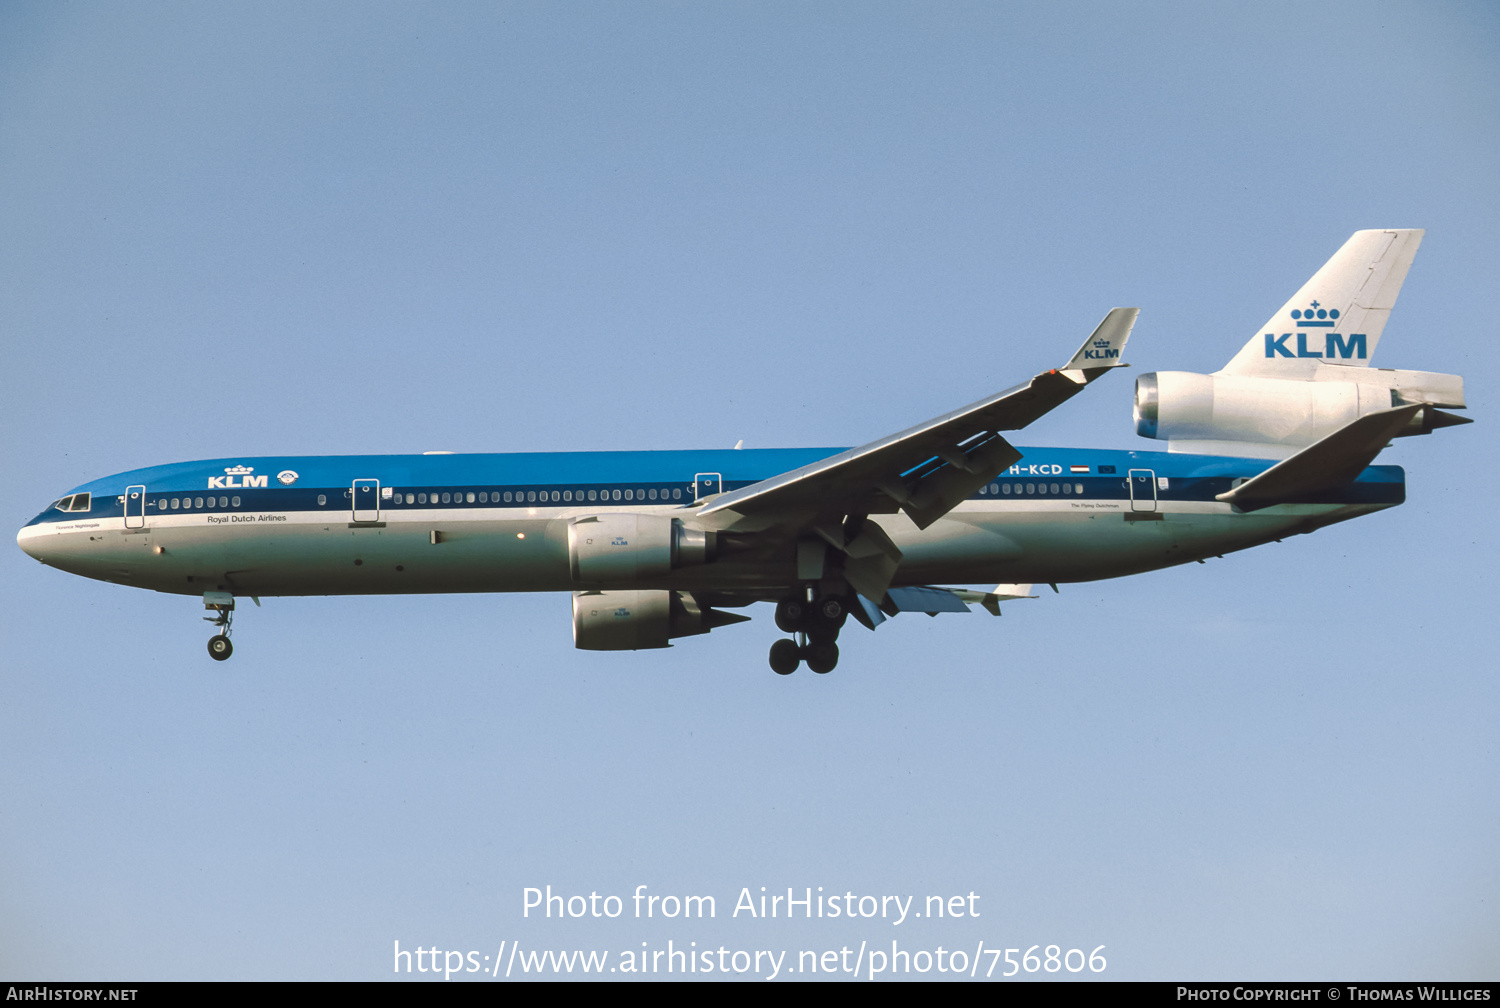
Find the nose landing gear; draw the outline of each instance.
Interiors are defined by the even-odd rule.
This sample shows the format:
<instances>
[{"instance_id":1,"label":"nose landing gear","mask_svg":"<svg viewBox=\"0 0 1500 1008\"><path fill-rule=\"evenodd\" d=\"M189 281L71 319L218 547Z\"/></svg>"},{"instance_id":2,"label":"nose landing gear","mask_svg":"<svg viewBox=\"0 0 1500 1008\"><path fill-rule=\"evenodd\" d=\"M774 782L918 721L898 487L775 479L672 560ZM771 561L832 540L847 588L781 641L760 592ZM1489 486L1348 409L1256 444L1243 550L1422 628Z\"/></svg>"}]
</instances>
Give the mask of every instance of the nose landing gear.
<instances>
[{"instance_id":1,"label":"nose landing gear","mask_svg":"<svg viewBox=\"0 0 1500 1008\"><path fill-rule=\"evenodd\" d=\"M213 611L215 615L203 617L214 626L223 628L223 632L211 637L207 644L208 653L216 661L228 660L234 650L230 638L235 601L232 593L219 591L207 591L203 595L205 609Z\"/></svg>"},{"instance_id":2,"label":"nose landing gear","mask_svg":"<svg viewBox=\"0 0 1500 1008\"><path fill-rule=\"evenodd\" d=\"M227 634L219 634L210 638L207 645L209 654L213 659L221 661L228 659L232 655L233 649L232 642Z\"/></svg>"},{"instance_id":3,"label":"nose landing gear","mask_svg":"<svg viewBox=\"0 0 1500 1008\"><path fill-rule=\"evenodd\" d=\"M803 661L814 673L825 674L836 668L839 655L836 638L848 615L846 599L835 595L818 595L810 586L783 599L777 604L775 620L779 629L794 635L796 639L782 639L775 642L770 649L769 664L778 675L790 675Z\"/></svg>"}]
</instances>

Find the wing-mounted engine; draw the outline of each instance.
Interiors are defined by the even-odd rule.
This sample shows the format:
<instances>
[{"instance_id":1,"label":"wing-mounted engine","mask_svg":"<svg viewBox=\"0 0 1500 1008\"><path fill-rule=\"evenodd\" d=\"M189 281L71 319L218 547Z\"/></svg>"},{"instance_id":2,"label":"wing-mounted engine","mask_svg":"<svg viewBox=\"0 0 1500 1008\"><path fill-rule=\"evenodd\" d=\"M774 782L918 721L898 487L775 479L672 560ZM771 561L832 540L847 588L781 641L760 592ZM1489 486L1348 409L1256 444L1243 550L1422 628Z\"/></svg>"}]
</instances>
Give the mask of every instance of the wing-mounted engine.
<instances>
[{"instance_id":1,"label":"wing-mounted engine","mask_svg":"<svg viewBox=\"0 0 1500 1008\"><path fill-rule=\"evenodd\" d=\"M572 577L575 583L605 585L627 583L667 573L673 569L707 563L714 558L717 546L717 533L688 528L681 520L659 515L610 513L574 519L568 527L568 548Z\"/></svg>"},{"instance_id":2,"label":"wing-mounted engine","mask_svg":"<svg viewBox=\"0 0 1500 1008\"><path fill-rule=\"evenodd\" d=\"M1136 386L1135 419L1139 435L1169 441L1168 451L1286 459L1373 414L1403 408L1402 425L1385 437L1426 434L1437 428L1470 422L1440 408L1464 408L1463 379L1457 375L1373 368L1368 366L1424 233L1421 229L1357 231L1321 269L1217 373L1158 372L1140 376Z\"/></svg>"},{"instance_id":3,"label":"wing-mounted engine","mask_svg":"<svg viewBox=\"0 0 1500 1008\"><path fill-rule=\"evenodd\" d=\"M589 650L636 650L668 647L671 639L707 633L719 627L749 620L749 616L725 612L700 604L691 592L658 590L575 592L573 598L573 625L575 648Z\"/></svg>"}]
</instances>

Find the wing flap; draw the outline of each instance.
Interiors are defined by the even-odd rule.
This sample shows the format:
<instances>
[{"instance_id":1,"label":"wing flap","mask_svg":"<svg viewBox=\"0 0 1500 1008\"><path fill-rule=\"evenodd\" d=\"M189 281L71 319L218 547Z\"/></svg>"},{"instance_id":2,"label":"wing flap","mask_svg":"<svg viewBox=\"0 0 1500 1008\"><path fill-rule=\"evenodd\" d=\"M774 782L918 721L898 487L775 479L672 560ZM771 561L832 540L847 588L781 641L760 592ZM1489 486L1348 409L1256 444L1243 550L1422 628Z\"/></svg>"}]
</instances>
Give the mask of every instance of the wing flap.
<instances>
[{"instance_id":1,"label":"wing flap","mask_svg":"<svg viewBox=\"0 0 1500 1008\"><path fill-rule=\"evenodd\" d=\"M969 612L968 606L953 591L941 588L919 587L889 588L887 595L894 609L899 612L922 612L933 615L943 612Z\"/></svg>"}]
</instances>

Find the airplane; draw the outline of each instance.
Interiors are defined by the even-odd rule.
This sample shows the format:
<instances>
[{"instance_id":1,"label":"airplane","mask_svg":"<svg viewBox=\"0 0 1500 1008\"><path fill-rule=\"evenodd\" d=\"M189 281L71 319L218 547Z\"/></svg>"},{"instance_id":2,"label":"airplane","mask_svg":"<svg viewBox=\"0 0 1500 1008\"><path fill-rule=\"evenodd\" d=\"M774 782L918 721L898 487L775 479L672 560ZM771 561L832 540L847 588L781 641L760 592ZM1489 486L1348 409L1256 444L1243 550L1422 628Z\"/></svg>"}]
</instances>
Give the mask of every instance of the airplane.
<instances>
[{"instance_id":1,"label":"airplane","mask_svg":"<svg viewBox=\"0 0 1500 1008\"><path fill-rule=\"evenodd\" d=\"M1138 434L1167 442L1167 452L1014 447L1007 439L1119 366L1139 310L1113 308L1067 363L1002 392L859 447L798 449L224 458L133 470L83 484L56 499L17 533L19 547L45 565L89 578L200 598L216 630L207 647L217 661L229 658L236 599L275 596L468 592L571 592L575 648L606 651L648 649L751 619L735 610L770 601L782 636L768 652L773 671L829 673L839 661L838 637L849 616L870 630L901 612L967 612L975 603L998 616L1000 601L1032 597L1031 586L1113 578L1219 556L1399 505L1406 495L1403 469L1370 464L1391 439L1471 421L1443 411L1465 406L1461 376L1368 366L1424 231L1360 230L1213 375L1157 371L1137 379L1134 412Z\"/></svg>"}]
</instances>

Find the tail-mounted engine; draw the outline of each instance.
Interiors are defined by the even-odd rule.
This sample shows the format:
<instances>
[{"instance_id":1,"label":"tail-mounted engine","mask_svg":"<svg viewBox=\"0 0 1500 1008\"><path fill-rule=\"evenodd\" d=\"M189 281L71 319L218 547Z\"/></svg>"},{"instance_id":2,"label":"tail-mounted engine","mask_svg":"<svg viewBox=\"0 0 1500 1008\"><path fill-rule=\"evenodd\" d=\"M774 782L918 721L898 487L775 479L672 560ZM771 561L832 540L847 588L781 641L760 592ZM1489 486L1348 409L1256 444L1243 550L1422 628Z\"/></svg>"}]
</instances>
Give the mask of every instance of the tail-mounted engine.
<instances>
[{"instance_id":1,"label":"tail-mounted engine","mask_svg":"<svg viewBox=\"0 0 1500 1008\"><path fill-rule=\"evenodd\" d=\"M576 592L573 597L573 626L575 648L589 650L636 650L668 647L670 639L707 633L718 627L749 620L748 616L725 612L700 605L690 592L659 590Z\"/></svg>"},{"instance_id":2,"label":"tail-mounted engine","mask_svg":"<svg viewBox=\"0 0 1500 1008\"><path fill-rule=\"evenodd\" d=\"M715 532L686 528L680 519L656 515L611 513L575 519L568 528L568 544L571 573L575 583L602 585L628 583L667 573L673 569L707 563L714 558L717 545Z\"/></svg>"},{"instance_id":3,"label":"tail-mounted engine","mask_svg":"<svg viewBox=\"0 0 1500 1008\"><path fill-rule=\"evenodd\" d=\"M1462 377L1435 373L1321 365L1308 380L1218 374L1208 375L1183 372L1155 372L1137 378L1134 414L1137 433L1144 437L1168 440L1171 451L1278 458L1292 454L1366 415L1404 405L1425 404L1395 436L1426 434L1437 428L1469 422L1436 407L1464 407Z\"/></svg>"},{"instance_id":4,"label":"tail-mounted engine","mask_svg":"<svg viewBox=\"0 0 1500 1008\"><path fill-rule=\"evenodd\" d=\"M1169 451L1287 459L1374 414L1400 409L1392 423L1361 424L1357 441L1374 430L1381 444L1363 446L1378 452L1389 437L1431 433L1433 429L1471 422L1438 409L1464 407L1463 379L1456 375L1370 367L1370 363L1423 236L1420 229L1373 229L1356 232L1244 345L1222 370L1210 375L1178 372L1147 373L1137 380L1135 415L1138 434L1169 441Z\"/></svg>"}]
</instances>

